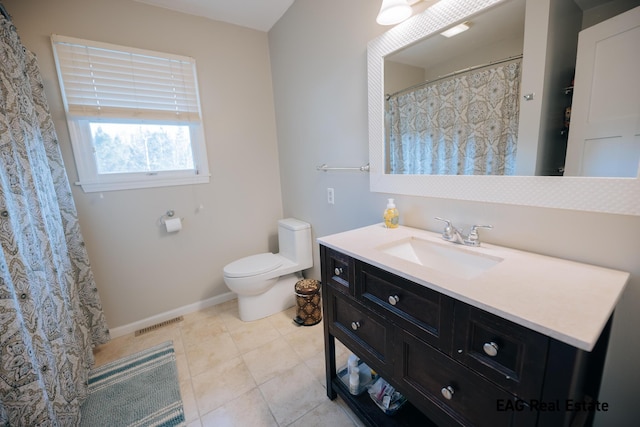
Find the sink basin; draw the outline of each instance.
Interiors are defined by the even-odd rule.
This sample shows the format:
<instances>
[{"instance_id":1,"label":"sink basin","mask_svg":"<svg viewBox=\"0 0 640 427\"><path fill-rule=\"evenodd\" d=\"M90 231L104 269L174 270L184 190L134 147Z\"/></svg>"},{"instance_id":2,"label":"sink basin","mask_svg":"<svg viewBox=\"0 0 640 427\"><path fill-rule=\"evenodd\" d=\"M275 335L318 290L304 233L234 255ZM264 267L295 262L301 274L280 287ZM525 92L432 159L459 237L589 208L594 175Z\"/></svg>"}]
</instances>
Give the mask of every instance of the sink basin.
<instances>
[{"instance_id":1,"label":"sink basin","mask_svg":"<svg viewBox=\"0 0 640 427\"><path fill-rule=\"evenodd\" d=\"M382 252L414 263L422 266L464 279L469 279L477 276L501 262L502 258L474 252L464 247L450 243L437 243L415 237L411 237L377 247Z\"/></svg>"}]
</instances>

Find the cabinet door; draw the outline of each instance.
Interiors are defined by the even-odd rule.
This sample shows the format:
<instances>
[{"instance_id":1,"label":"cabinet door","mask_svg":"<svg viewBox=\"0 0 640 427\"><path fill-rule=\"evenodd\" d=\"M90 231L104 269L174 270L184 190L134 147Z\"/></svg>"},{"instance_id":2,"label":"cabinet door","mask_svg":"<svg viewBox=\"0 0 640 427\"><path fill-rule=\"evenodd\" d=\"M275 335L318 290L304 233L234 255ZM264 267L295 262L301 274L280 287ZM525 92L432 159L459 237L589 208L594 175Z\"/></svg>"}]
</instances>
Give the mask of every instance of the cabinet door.
<instances>
[{"instance_id":1,"label":"cabinet door","mask_svg":"<svg viewBox=\"0 0 640 427\"><path fill-rule=\"evenodd\" d=\"M479 375L405 331L399 331L396 335L395 355L396 367L395 381L399 381L400 387L405 396L437 424L442 426L457 425L489 426L493 427L506 426L526 426L535 424L535 413L528 411L526 404Z\"/></svg>"},{"instance_id":2,"label":"cabinet door","mask_svg":"<svg viewBox=\"0 0 640 427\"><path fill-rule=\"evenodd\" d=\"M546 365L546 359L549 339L543 335L512 322L457 301L455 309L454 358L485 376L504 388L526 400L539 399Z\"/></svg>"},{"instance_id":3,"label":"cabinet door","mask_svg":"<svg viewBox=\"0 0 640 427\"><path fill-rule=\"evenodd\" d=\"M450 351L453 325L453 307L454 301L448 297L430 289L367 264L355 261L356 275L356 296L362 299L363 303L376 310L399 326L415 334L425 341L447 353Z\"/></svg>"},{"instance_id":4,"label":"cabinet door","mask_svg":"<svg viewBox=\"0 0 640 427\"><path fill-rule=\"evenodd\" d=\"M329 323L329 332L333 335L382 375L390 375L392 371L392 364L391 337L392 326L382 318L356 302L330 289L327 293L327 306L328 313L324 313Z\"/></svg>"},{"instance_id":5,"label":"cabinet door","mask_svg":"<svg viewBox=\"0 0 640 427\"><path fill-rule=\"evenodd\" d=\"M320 248L320 256L322 268L321 273L324 284L332 287L336 290L351 295L353 294L354 271L353 264L354 260L346 255L329 248L321 245Z\"/></svg>"},{"instance_id":6,"label":"cabinet door","mask_svg":"<svg viewBox=\"0 0 640 427\"><path fill-rule=\"evenodd\" d=\"M640 82L637 75L640 64L640 6L584 30L579 35L575 82L565 171L565 175L620 177L638 178L640 158Z\"/></svg>"}]
</instances>

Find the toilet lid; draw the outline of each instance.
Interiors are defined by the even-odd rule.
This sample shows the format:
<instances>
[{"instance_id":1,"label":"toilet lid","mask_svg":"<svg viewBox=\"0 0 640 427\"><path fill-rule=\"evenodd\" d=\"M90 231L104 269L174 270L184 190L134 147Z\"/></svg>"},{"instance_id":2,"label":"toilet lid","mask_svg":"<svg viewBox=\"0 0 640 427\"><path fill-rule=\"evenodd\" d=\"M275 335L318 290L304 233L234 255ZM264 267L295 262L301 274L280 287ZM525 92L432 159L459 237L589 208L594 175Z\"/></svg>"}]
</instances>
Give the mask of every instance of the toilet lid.
<instances>
[{"instance_id":1,"label":"toilet lid","mask_svg":"<svg viewBox=\"0 0 640 427\"><path fill-rule=\"evenodd\" d=\"M272 253L263 253L246 257L233 262L224 267L224 275L228 277L244 277L253 276L271 271L281 266L282 264L282 259L278 256Z\"/></svg>"}]
</instances>

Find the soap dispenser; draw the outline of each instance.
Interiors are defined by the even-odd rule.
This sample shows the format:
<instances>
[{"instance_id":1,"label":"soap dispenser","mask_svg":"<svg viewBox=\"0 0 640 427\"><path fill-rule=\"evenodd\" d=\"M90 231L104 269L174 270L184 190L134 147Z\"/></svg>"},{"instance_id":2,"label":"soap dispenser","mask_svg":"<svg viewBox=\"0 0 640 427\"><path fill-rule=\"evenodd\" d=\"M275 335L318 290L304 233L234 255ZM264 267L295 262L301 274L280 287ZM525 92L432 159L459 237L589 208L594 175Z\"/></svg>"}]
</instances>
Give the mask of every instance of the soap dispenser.
<instances>
[{"instance_id":1,"label":"soap dispenser","mask_svg":"<svg viewBox=\"0 0 640 427\"><path fill-rule=\"evenodd\" d=\"M394 198L389 198L387 206L383 216L385 225L388 228L397 228L399 220L399 213L394 203Z\"/></svg>"}]
</instances>

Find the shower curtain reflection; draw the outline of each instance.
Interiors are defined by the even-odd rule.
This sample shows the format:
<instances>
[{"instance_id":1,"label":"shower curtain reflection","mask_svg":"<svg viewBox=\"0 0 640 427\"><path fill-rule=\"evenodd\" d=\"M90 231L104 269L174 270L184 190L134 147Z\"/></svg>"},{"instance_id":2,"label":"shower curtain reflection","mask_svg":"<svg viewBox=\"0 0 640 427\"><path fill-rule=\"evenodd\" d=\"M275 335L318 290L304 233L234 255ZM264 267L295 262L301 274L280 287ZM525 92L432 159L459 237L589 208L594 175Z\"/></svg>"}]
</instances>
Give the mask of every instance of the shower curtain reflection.
<instances>
[{"instance_id":1,"label":"shower curtain reflection","mask_svg":"<svg viewBox=\"0 0 640 427\"><path fill-rule=\"evenodd\" d=\"M388 146L388 172L392 174L494 175L513 175L515 171L515 162L517 146L519 95L521 59L458 74L391 95L387 99L385 116Z\"/></svg>"},{"instance_id":2,"label":"shower curtain reflection","mask_svg":"<svg viewBox=\"0 0 640 427\"><path fill-rule=\"evenodd\" d=\"M107 342L109 334L77 220L77 215L45 97L42 81L34 55L22 46L14 26L4 16L0 17L0 195L0 425L47 425L71 426L79 423L79 407L86 396L88 371L93 363L92 346Z\"/></svg>"}]
</instances>

